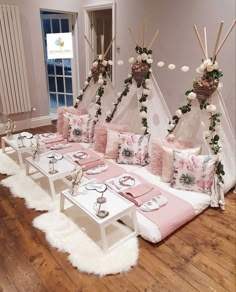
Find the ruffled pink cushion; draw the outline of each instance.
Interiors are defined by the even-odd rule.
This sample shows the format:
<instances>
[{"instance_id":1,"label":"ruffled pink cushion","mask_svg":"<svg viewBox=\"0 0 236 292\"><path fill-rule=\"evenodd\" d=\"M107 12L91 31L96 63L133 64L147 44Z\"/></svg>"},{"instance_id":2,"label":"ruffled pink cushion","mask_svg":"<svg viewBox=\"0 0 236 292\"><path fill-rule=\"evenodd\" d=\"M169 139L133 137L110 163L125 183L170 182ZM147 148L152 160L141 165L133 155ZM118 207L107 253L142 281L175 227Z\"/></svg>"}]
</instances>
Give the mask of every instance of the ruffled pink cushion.
<instances>
[{"instance_id":1,"label":"ruffled pink cushion","mask_svg":"<svg viewBox=\"0 0 236 292\"><path fill-rule=\"evenodd\" d=\"M69 107L63 106L65 107L59 107L57 111L58 115L57 124L57 132L61 134L63 134L64 115L64 113L70 113L76 115L82 115L87 114L87 109L79 110L73 107Z\"/></svg>"},{"instance_id":2,"label":"ruffled pink cushion","mask_svg":"<svg viewBox=\"0 0 236 292\"><path fill-rule=\"evenodd\" d=\"M174 140L170 141L165 139L157 139L152 141L151 149L150 162L149 168L152 173L156 175L161 175L162 173L162 152L163 154L162 146L165 146L171 149L182 149L191 148L192 146L193 145L189 142L185 142Z\"/></svg>"},{"instance_id":3,"label":"ruffled pink cushion","mask_svg":"<svg viewBox=\"0 0 236 292\"><path fill-rule=\"evenodd\" d=\"M107 129L113 130L119 132L127 132L128 130L128 126L124 125L119 125L102 122L98 122L96 126L95 125L94 144L94 150L103 153L105 153L107 141Z\"/></svg>"}]
</instances>

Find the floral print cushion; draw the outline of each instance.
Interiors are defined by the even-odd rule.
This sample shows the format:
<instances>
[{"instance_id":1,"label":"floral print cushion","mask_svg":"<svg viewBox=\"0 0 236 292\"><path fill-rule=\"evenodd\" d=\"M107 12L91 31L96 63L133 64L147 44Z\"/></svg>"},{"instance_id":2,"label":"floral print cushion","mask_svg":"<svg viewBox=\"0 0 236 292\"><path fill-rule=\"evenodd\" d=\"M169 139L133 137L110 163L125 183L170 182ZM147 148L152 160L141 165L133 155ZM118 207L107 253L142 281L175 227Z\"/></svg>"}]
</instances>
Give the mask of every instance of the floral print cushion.
<instances>
[{"instance_id":1,"label":"floral print cushion","mask_svg":"<svg viewBox=\"0 0 236 292\"><path fill-rule=\"evenodd\" d=\"M130 133L119 133L118 151L117 162L117 163L124 164L130 164L145 165L149 162L148 155L148 146L150 138L150 134L142 135Z\"/></svg>"},{"instance_id":2,"label":"floral print cushion","mask_svg":"<svg viewBox=\"0 0 236 292\"><path fill-rule=\"evenodd\" d=\"M173 177L171 182L171 186L178 189L193 191L206 193L210 193L218 160L218 156L208 155L196 155L184 152L181 152L174 150L174 170Z\"/></svg>"},{"instance_id":3,"label":"floral print cushion","mask_svg":"<svg viewBox=\"0 0 236 292\"><path fill-rule=\"evenodd\" d=\"M94 131L95 125L95 121L88 115L84 115L80 116L69 116L69 134L68 141L73 142L80 142L89 143L93 142Z\"/></svg>"}]
</instances>

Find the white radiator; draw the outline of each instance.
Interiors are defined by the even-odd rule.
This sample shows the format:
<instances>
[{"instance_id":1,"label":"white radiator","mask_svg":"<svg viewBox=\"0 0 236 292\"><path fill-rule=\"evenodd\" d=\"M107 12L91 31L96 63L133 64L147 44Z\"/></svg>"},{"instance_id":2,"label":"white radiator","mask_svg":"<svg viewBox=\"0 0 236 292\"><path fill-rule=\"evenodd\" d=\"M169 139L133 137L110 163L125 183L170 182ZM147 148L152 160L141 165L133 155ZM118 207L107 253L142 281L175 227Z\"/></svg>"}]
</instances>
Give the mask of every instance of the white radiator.
<instances>
[{"instance_id":1,"label":"white radiator","mask_svg":"<svg viewBox=\"0 0 236 292\"><path fill-rule=\"evenodd\" d=\"M20 20L18 7L11 5L0 5L0 102L1 112L7 115L8 114L27 112L31 110L31 105L30 100L28 83L23 43Z\"/></svg>"}]
</instances>

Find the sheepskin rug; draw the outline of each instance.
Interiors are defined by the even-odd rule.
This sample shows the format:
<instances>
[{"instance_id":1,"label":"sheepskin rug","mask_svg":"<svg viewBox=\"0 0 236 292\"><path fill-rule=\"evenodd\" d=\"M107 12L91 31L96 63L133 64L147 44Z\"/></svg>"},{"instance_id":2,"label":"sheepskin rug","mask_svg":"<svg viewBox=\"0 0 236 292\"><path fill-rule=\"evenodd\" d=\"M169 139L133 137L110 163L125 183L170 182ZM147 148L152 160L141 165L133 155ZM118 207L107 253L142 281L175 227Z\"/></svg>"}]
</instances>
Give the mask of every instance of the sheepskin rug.
<instances>
[{"instance_id":1,"label":"sheepskin rug","mask_svg":"<svg viewBox=\"0 0 236 292\"><path fill-rule=\"evenodd\" d=\"M38 183L30 177L26 175L24 170L21 170L20 172L14 175L8 177L0 182L3 186L8 187L13 196L25 199L25 205L29 208L35 209L41 211L54 210L55 208L59 208L59 194L55 200L51 199L53 198L49 195L49 190L44 189L43 186L47 186L47 182L42 180L38 180Z\"/></svg>"},{"instance_id":2,"label":"sheepskin rug","mask_svg":"<svg viewBox=\"0 0 236 292\"><path fill-rule=\"evenodd\" d=\"M2 149L0 149L0 173L3 174L9 175L13 175L19 172L20 171L20 167L19 166L14 160L18 158L16 158L16 154L14 151L10 151L8 155L2 152ZM9 150L10 149L6 148L7 151L9 151Z\"/></svg>"},{"instance_id":3,"label":"sheepskin rug","mask_svg":"<svg viewBox=\"0 0 236 292\"><path fill-rule=\"evenodd\" d=\"M68 259L74 267L78 268L82 272L103 276L110 274L114 274L127 272L137 263L139 250L138 245L138 241L136 237L132 237L106 252L103 251L99 245L100 236L99 235L99 228L90 221L87 215L82 214L81 215L77 207L72 207L63 212L57 211L51 211L35 218L33 222L33 226L45 232L47 241L54 247L61 251L69 254ZM113 241L113 243L121 237L120 235L130 231L127 226L117 222L115 224L107 227L106 231L108 238L108 243Z\"/></svg>"}]
</instances>

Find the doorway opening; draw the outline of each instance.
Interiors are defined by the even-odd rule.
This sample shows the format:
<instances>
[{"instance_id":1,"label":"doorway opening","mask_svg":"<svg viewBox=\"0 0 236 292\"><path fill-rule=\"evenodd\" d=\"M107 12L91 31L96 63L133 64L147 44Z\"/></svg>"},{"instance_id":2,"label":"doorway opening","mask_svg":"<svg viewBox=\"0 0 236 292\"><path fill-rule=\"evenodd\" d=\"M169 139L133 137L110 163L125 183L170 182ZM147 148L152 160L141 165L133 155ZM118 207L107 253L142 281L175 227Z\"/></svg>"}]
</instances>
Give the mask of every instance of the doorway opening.
<instances>
[{"instance_id":1,"label":"doorway opening","mask_svg":"<svg viewBox=\"0 0 236 292\"><path fill-rule=\"evenodd\" d=\"M78 90L77 89L78 80L77 76L78 68L76 64L76 55L71 59L47 59L47 43L46 38L47 34L56 33L66 33L71 32L72 34L74 52L76 52L75 47L74 35L75 19L76 19L74 14L69 14L61 13L50 11L45 11L41 10L40 14L41 18L42 34L43 38L45 67L47 79L48 91L50 113L54 116L57 112L58 107L63 106L73 106L74 104L75 96Z\"/></svg>"},{"instance_id":2,"label":"doorway opening","mask_svg":"<svg viewBox=\"0 0 236 292\"><path fill-rule=\"evenodd\" d=\"M92 6L94 5L85 6L85 33L88 39L94 50L93 54L88 46L86 46L86 66L87 72L90 71L91 66L94 60L94 53L98 55L101 54L101 36L104 35L104 51L106 51L115 35L115 8L114 3L110 3L99 6ZM108 74L114 85L115 81L115 39L106 56L106 58L113 61L113 65L108 67Z\"/></svg>"}]
</instances>

